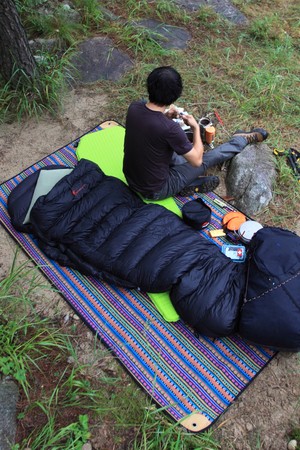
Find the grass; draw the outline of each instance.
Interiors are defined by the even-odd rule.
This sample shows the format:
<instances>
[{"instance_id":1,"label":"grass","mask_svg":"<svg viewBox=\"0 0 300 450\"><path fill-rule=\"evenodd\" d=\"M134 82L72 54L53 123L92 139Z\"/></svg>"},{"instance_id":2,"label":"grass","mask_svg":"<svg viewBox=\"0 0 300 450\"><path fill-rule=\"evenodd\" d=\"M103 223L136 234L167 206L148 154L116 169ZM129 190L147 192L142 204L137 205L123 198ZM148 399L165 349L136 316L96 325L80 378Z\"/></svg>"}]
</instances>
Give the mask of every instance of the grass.
<instances>
[{"instance_id":1,"label":"grass","mask_svg":"<svg viewBox=\"0 0 300 450\"><path fill-rule=\"evenodd\" d=\"M29 391L31 387L27 375L31 370L39 367L39 360L48 356L52 348L58 348L66 350L66 342L57 329L51 329L47 320L39 320L29 321L27 317L16 320L12 318L6 322L2 315L2 323L0 326L1 339L0 340L1 349L0 364L0 370L4 376L13 376L20 384L27 398L29 397Z\"/></svg>"},{"instance_id":2,"label":"grass","mask_svg":"<svg viewBox=\"0 0 300 450\"><path fill-rule=\"evenodd\" d=\"M101 25L103 24L104 20L104 16L98 1L96 0L75 0L74 4L75 4L77 10L81 15L82 19L83 29L87 32L92 29L101 29Z\"/></svg>"},{"instance_id":3,"label":"grass","mask_svg":"<svg viewBox=\"0 0 300 450\"><path fill-rule=\"evenodd\" d=\"M300 429L299 427L295 427L297 428L294 428L290 434L290 438L293 439L297 440L300 444Z\"/></svg>"},{"instance_id":4,"label":"grass","mask_svg":"<svg viewBox=\"0 0 300 450\"><path fill-rule=\"evenodd\" d=\"M56 417L50 414L48 410L41 406L41 411L47 416L47 424L38 431L35 436L29 436L30 448L32 450L48 449L57 450L61 449L62 450L68 449L69 450L82 450L83 446L88 440L90 436L90 432L88 430L88 419L87 415L79 415L77 421L69 424L56 430ZM27 441L20 444L18 443L13 445L11 450L27 450Z\"/></svg>"},{"instance_id":5,"label":"grass","mask_svg":"<svg viewBox=\"0 0 300 450\"><path fill-rule=\"evenodd\" d=\"M41 284L41 277L36 268L30 267L27 262L20 265L16 264L16 257L9 274L0 284L0 373L4 376L11 376L20 386L20 404L26 405L23 410L19 412L19 421L26 423L25 419L34 409L39 408L38 418L42 414L47 419L41 428L36 422L35 429L26 439L12 447L14 450L26 448L29 439L31 449L56 448L80 449L89 436L88 429L87 415L79 415L75 422L66 425L57 429L57 416L62 407L83 408L90 409L96 402L93 397L95 391L89 388L85 380L81 380L77 373L81 368L76 369L72 368L67 377L65 369L59 379L55 381L55 386L45 398L43 389L39 389L36 384L39 377L44 377L44 384L48 374L51 378L51 371L49 367L46 374L43 370L49 362L49 356L51 355L50 367L64 367L63 361L65 356L71 353L72 347L69 335L65 333L47 318L42 318L37 316L32 299L35 291L46 287ZM84 406L81 398L89 395L89 401L88 408ZM38 392L39 400L32 398Z\"/></svg>"},{"instance_id":6,"label":"grass","mask_svg":"<svg viewBox=\"0 0 300 450\"><path fill-rule=\"evenodd\" d=\"M214 438L211 431L206 432L201 435L192 434L177 425L171 425L161 414L164 410L164 408L157 409L150 406L144 409L144 416L140 426L136 437L129 448L133 450L187 450L191 449L196 450L216 450L221 448Z\"/></svg>"},{"instance_id":7,"label":"grass","mask_svg":"<svg viewBox=\"0 0 300 450\"><path fill-rule=\"evenodd\" d=\"M116 46L127 52L135 62L135 67L117 83L100 80L96 86L106 92L110 100L103 113L124 123L127 106L133 99L146 97L145 78L155 66L172 64L180 71L184 81L184 93L178 104L199 118L212 110L218 110L225 126L217 128L217 141L221 142L237 129L258 125L270 130L269 147L300 149L299 36L300 5L296 0L279 0L262 2L235 0L234 2L248 17L250 26L239 28L224 20L210 8L204 7L193 13L187 12L171 1L159 0L155 2L126 0L106 0L100 3L95 0L73 0L74 8L81 16L75 24L66 19L60 1L30 0L18 0L17 6L28 37L57 38L55 49L49 53L42 51L38 54L39 80L29 80L24 73L16 90L0 81L0 122L42 115L49 111L58 115L67 87L64 74L70 67L69 59L78 41L99 34L110 37ZM114 369L113 376L103 373L97 383L90 374L91 369L77 359L77 338L83 333L77 324L63 330L61 324L37 315L34 299L37 291L45 288L36 271L26 264L19 266L14 262L10 275L0 285L0 319L1 336L0 371L5 375L11 376L18 382L23 393L19 406L19 423L24 426L30 422L30 417L42 417L35 431L28 426L26 436L20 435L14 450L28 447L32 449L55 448L81 449L83 444L100 425L109 431L111 448L118 445L134 450L150 449L157 450L219 449L211 432L197 436L186 433L183 428L168 421L163 411L155 409L120 369ZM300 188L284 158L276 158L278 178L274 187L274 197L269 207L258 216L259 220L267 224L293 229L299 221L299 204ZM165 50L157 43L155 35L133 26L131 21L152 18L175 26L186 27L193 36L186 51ZM35 378L47 373L49 356L53 357L53 378L50 386L34 395L32 387ZM104 353L98 342L94 340L95 364L112 357ZM66 365L65 361L71 357L75 364ZM49 14L42 13L47 5L50 10ZM108 16L103 8L111 11Z\"/></svg>"},{"instance_id":8,"label":"grass","mask_svg":"<svg viewBox=\"0 0 300 450\"><path fill-rule=\"evenodd\" d=\"M72 67L69 61L69 54L73 51L70 49L63 54L55 55L43 52L37 55L39 59L37 70L39 74L38 78L31 79L24 71L16 68L11 78L12 81L17 75L18 81L16 86L9 81L1 84L0 78L0 124L5 121L20 120L25 117L39 117L44 113L49 112L53 115L57 115L62 106L63 93L67 90L68 84L72 79L71 70Z\"/></svg>"}]
</instances>

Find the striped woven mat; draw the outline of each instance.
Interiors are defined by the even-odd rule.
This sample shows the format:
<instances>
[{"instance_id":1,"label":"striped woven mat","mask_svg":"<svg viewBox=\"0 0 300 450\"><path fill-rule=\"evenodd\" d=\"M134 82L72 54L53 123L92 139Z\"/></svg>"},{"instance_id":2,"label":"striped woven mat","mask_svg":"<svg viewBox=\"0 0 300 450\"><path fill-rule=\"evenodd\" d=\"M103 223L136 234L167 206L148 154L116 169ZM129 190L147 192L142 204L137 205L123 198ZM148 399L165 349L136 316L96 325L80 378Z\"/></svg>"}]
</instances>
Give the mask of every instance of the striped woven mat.
<instances>
[{"instance_id":1,"label":"striped woven mat","mask_svg":"<svg viewBox=\"0 0 300 450\"><path fill-rule=\"evenodd\" d=\"M145 391L173 418L189 430L197 432L206 429L220 416L259 373L273 357L274 353L266 348L249 345L238 336L212 340L208 338L195 336L192 330L181 321L169 323L164 320L147 294L139 291L113 287L92 277L88 277L48 259L39 249L34 238L30 235L19 233L12 227L7 210L7 198L14 187L30 174L47 165L59 164L71 167L77 163L74 143L70 143L17 175L0 186L0 220L2 224L78 314L113 352ZM215 203L215 199L221 199L212 192L201 196L212 210L211 224L203 233L209 240L208 230L221 227L221 219L225 212L234 209L229 203L222 207ZM176 202L179 208L191 198L176 197ZM223 237L213 240L219 247L226 241ZM100 126L90 131L100 130Z\"/></svg>"}]
</instances>

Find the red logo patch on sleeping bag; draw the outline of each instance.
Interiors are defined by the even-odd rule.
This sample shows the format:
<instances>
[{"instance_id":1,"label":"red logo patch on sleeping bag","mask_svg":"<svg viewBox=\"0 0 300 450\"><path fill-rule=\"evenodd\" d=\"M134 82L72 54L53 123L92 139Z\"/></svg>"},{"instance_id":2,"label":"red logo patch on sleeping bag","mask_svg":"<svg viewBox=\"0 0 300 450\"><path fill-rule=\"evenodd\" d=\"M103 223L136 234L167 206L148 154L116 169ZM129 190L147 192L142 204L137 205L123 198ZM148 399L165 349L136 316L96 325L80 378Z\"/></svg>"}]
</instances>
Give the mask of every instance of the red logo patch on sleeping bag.
<instances>
[{"instance_id":1,"label":"red logo patch on sleeping bag","mask_svg":"<svg viewBox=\"0 0 300 450\"><path fill-rule=\"evenodd\" d=\"M72 189L72 191L71 191L73 196L76 196L86 188L87 186L88 185L84 184L82 185L78 188L76 189Z\"/></svg>"}]
</instances>

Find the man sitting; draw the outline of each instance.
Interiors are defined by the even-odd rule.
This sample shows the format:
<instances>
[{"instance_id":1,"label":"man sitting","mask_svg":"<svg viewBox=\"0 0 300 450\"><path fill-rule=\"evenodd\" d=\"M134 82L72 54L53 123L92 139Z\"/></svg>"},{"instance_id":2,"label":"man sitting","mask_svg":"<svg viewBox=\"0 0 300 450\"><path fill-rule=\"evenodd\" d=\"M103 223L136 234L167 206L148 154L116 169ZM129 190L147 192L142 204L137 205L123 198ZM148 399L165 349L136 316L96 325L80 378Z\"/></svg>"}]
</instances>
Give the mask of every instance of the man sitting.
<instances>
[{"instance_id":1,"label":"man sitting","mask_svg":"<svg viewBox=\"0 0 300 450\"><path fill-rule=\"evenodd\" d=\"M184 123L190 127L193 133L193 142L190 142L186 134L178 123L172 119L178 117L178 112L174 106L169 107L181 96L183 86L181 76L175 69L169 66L155 68L147 77L147 85L149 101L135 101L129 106L126 119L126 130L124 148L123 170L129 186L135 191L143 195L146 199L159 200L178 194L185 195L191 195L195 192L203 193L214 190L220 184L217 176L204 176L208 168L222 163L230 159L243 150L247 144L261 142L267 138L268 132L261 128L255 128L250 132L240 131L235 132L230 140L210 151L205 153L198 123L192 115L188 114L182 116Z\"/></svg>"}]
</instances>

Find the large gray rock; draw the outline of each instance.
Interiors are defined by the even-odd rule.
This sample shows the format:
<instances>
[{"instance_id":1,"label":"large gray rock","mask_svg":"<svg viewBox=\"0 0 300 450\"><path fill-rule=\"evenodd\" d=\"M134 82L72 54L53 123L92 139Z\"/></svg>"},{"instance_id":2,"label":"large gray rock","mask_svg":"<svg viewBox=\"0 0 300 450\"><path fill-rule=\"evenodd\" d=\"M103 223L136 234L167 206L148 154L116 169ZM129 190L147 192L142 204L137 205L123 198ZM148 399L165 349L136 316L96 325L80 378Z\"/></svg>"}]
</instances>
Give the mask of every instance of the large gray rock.
<instances>
[{"instance_id":1,"label":"large gray rock","mask_svg":"<svg viewBox=\"0 0 300 450\"><path fill-rule=\"evenodd\" d=\"M185 49L189 41L192 37L190 33L186 29L179 27L166 24L153 19L144 19L133 23L137 27L141 27L147 29L151 38L159 44L162 48L169 49Z\"/></svg>"},{"instance_id":2,"label":"large gray rock","mask_svg":"<svg viewBox=\"0 0 300 450\"><path fill-rule=\"evenodd\" d=\"M187 10L193 12L197 11L201 6L208 6L215 10L216 12L237 25L245 25L248 23L248 19L228 0L221 0L223 1L217 0L175 0L175 3Z\"/></svg>"},{"instance_id":3,"label":"large gray rock","mask_svg":"<svg viewBox=\"0 0 300 450\"><path fill-rule=\"evenodd\" d=\"M245 213L250 216L258 213L269 204L273 195L273 187L276 177L275 163L271 149L265 144L249 145L239 154L231 160L225 181L228 195L234 197L234 205Z\"/></svg>"},{"instance_id":4,"label":"large gray rock","mask_svg":"<svg viewBox=\"0 0 300 450\"><path fill-rule=\"evenodd\" d=\"M16 425L16 406L18 399L19 394L17 385L12 381L8 381L4 380L0 382L0 450L10 450L15 441Z\"/></svg>"},{"instance_id":5,"label":"large gray rock","mask_svg":"<svg viewBox=\"0 0 300 450\"><path fill-rule=\"evenodd\" d=\"M133 67L133 63L127 54L117 49L109 38L103 37L94 37L96 38L89 39L79 44L78 51L74 56L71 61L76 70L72 74L76 82L80 82L85 84L95 82L102 79L107 80L116 81L120 79L126 71Z\"/></svg>"}]
</instances>

